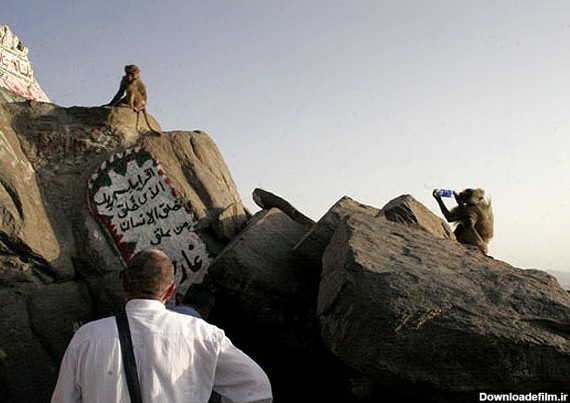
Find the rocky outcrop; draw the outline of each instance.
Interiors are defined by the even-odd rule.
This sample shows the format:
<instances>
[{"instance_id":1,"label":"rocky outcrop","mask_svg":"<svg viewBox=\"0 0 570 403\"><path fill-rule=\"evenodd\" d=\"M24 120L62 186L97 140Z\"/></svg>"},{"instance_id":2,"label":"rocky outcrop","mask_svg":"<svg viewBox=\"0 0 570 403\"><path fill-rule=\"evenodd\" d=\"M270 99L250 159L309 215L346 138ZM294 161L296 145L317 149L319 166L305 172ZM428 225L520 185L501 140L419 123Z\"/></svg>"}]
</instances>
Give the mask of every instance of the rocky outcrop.
<instances>
[{"instance_id":1,"label":"rocky outcrop","mask_svg":"<svg viewBox=\"0 0 570 403\"><path fill-rule=\"evenodd\" d=\"M10 124L11 116L5 109L0 109L0 241L0 247L4 250L4 254L12 255L14 260L23 259L32 262L36 273L45 272L54 277L69 277L72 271L70 259L62 255L62 248L56 237L46 210L34 167L26 156L19 138ZM1 271L6 271L6 275L15 280L17 276L28 281L35 281L31 271L21 271L17 273L2 267ZM3 276L3 281L12 281Z\"/></svg>"},{"instance_id":2,"label":"rocky outcrop","mask_svg":"<svg viewBox=\"0 0 570 403\"><path fill-rule=\"evenodd\" d=\"M319 384L332 391L330 401L383 401L387 395L430 402L477 401L479 392L561 392L566 390L565 380L568 375L570 297L551 276L542 271L518 269L458 243L447 225L411 196L403 195L392 200L381 209L361 204L345 195L309 231L299 231L292 237L288 228L300 226L277 209L258 213L248 228L231 243L209 269L222 297L216 320L260 359L276 382L276 395L295 400L287 391L303 382L295 376L301 367L320 374ZM292 284L304 285L302 294ZM303 329L296 325L301 320L308 325ZM319 366L309 359L315 357L316 350ZM281 286L276 290L273 276ZM335 356L327 354L323 346Z\"/></svg>"},{"instance_id":3,"label":"rocky outcrop","mask_svg":"<svg viewBox=\"0 0 570 403\"><path fill-rule=\"evenodd\" d=\"M481 391L513 392L566 391L570 370L570 297L549 274L535 270L521 270L468 249L452 240L438 241L430 234L420 229L391 222L382 217L352 215L346 217L338 227L324 254L322 279L319 292L318 313L321 320L323 339L332 352L345 362L388 388L419 391L424 396L437 396L436 401L470 401L476 399Z\"/></svg>"},{"instance_id":4,"label":"rocky outcrop","mask_svg":"<svg viewBox=\"0 0 570 403\"><path fill-rule=\"evenodd\" d=\"M207 256L191 256L196 249L186 252L190 259L177 265L180 281L198 281L206 273L207 265L243 227L249 217L221 154L212 139L204 132L167 132L158 138L144 126L136 127L136 114L125 108L96 107L92 108L63 108L47 103L22 101L20 96L0 88L0 247L0 290L4 302L0 319L3 330L0 335L0 396L13 401L46 401L53 387L57 365L77 324L116 312L124 303L117 276L124 263L117 241L103 222L104 216L95 216L90 209L89 184L91 179L112 162L118 164L110 182L101 183L99 189L107 187L117 196L128 189L136 204L115 204L114 214L137 225L137 231L144 237L141 225L163 220L163 237L182 232L193 236L205 245ZM157 175L154 189L145 188L120 167L122 156L135 154L135 150L146 150L155 171L145 170L147 175ZM173 212L182 206L187 212L188 221L178 221ZM158 204L159 198L171 194L174 205ZM149 205L152 198L157 200L154 212L143 210L143 204ZM134 165L136 178L143 174ZM22 379L30 379L31 387ZM146 221L140 220L144 211Z\"/></svg>"}]
</instances>

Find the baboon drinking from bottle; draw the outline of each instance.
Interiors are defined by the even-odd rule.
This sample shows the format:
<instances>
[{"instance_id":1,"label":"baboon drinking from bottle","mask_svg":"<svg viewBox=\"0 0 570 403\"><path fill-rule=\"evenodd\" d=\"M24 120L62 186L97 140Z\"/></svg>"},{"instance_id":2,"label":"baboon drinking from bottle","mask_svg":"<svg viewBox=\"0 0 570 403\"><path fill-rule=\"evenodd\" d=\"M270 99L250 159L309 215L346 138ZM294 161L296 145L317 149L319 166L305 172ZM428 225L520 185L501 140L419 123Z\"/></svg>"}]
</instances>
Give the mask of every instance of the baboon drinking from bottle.
<instances>
[{"instance_id":1,"label":"baboon drinking from bottle","mask_svg":"<svg viewBox=\"0 0 570 403\"><path fill-rule=\"evenodd\" d=\"M438 192L434 190L433 195L437 202L446 220L451 223L456 223L454 233L458 242L471 245L477 246L484 254L488 254L488 244L494 234L494 219L491 202L484 199L484 190L479 188L475 189L468 188L459 193L452 192L458 205L450 210L447 209Z\"/></svg>"}]
</instances>

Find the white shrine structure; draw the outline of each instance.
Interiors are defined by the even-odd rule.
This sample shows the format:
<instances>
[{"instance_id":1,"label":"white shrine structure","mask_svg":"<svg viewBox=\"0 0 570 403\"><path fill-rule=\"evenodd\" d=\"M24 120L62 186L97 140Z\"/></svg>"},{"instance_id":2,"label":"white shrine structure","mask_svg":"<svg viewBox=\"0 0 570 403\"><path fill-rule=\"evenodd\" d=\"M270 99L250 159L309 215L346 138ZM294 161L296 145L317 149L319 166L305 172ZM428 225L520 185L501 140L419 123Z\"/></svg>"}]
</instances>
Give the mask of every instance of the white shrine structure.
<instances>
[{"instance_id":1,"label":"white shrine structure","mask_svg":"<svg viewBox=\"0 0 570 403\"><path fill-rule=\"evenodd\" d=\"M33 75L33 67L27 56L29 51L23 44L16 35L13 34L8 26L4 25L0 25L0 87L7 89L11 92L29 99L44 102L50 102L50 100L40 87Z\"/></svg>"}]
</instances>

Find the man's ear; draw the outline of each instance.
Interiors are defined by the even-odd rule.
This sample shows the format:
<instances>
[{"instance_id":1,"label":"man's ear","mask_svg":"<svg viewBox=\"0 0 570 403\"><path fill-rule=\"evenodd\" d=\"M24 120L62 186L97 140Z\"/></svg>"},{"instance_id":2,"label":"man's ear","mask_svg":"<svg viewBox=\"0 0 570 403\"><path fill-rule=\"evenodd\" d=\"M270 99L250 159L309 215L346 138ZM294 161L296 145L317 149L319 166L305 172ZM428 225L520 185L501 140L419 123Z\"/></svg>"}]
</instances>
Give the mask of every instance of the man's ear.
<instances>
[{"instance_id":1,"label":"man's ear","mask_svg":"<svg viewBox=\"0 0 570 403\"><path fill-rule=\"evenodd\" d=\"M174 293L175 289L176 288L174 283L172 283L164 295L161 302L163 302L163 303L169 299L172 295Z\"/></svg>"}]
</instances>

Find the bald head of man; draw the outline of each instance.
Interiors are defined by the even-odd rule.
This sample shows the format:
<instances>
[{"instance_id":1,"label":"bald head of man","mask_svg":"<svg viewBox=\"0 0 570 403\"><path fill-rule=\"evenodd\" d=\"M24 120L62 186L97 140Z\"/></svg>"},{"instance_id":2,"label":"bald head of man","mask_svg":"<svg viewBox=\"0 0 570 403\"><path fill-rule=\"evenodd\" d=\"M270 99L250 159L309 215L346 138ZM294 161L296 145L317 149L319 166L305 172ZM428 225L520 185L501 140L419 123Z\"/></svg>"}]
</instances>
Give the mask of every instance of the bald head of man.
<instances>
[{"instance_id":1,"label":"bald head of man","mask_svg":"<svg viewBox=\"0 0 570 403\"><path fill-rule=\"evenodd\" d=\"M138 298L141 299L154 299L163 302L169 299L175 289L174 282L174 268L170 259L166 254L159 250L155 249L145 249L133 255L122 275L122 285L126 300Z\"/></svg>"}]
</instances>

